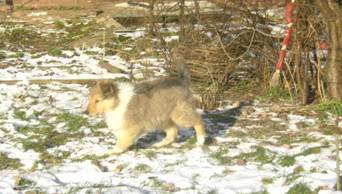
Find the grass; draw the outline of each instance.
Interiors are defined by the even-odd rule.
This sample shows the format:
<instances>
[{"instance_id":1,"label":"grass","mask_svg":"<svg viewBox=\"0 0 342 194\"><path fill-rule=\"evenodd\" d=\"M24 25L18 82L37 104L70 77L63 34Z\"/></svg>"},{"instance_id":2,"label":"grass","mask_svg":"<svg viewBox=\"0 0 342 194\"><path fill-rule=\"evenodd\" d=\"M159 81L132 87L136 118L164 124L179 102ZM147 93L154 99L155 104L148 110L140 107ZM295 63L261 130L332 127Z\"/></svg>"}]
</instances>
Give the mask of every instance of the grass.
<instances>
[{"instance_id":1,"label":"grass","mask_svg":"<svg viewBox=\"0 0 342 194\"><path fill-rule=\"evenodd\" d=\"M52 132L45 136L41 137L38 136L40 135L36 135L28 139L23 140L22 143L24 149L27 150L31 149L37 152L43 152L50 148L56 147L57 146L64 145L68 140L70 136L70 134L57 132L58 131L52 131Z\"/></svg>"},{"instance_id":2,"label":"grass","mask_svg":"<svg viewBox=\"0 0 342 194\"><path fill-rule=\"evenodd\" d=\"M186 142L187 143L183 144L182 148L192 149L192 148L196 147L196 141L197 143L196 137L189 137Z\"/></svg>"},{"instance_id":3,"label":"grass","mask_svg":"<svg viewBox=\"0 0 342 194\"><path fill-rule=\"evenodd\" d=\"M3 60L7 58L7 54L4 52L0 51L0 60ZM0 42L0 49L2 47Z\"/></svg>"},{"instance_id":4,"label":"grass","mask_svg":"<svg viewBox=\"0 0 342 194\"><path fill-rule=\"evenodd\" d=\"M70 156L71 153L69 152L64 152L61 154L57 156L49 153L48 152L44 152L40 154L39 163L53 165L60 164L64 161L62 160L65 159Z\"/></svg>"},{"instance_id":5,"label":"grass","mask_svg":"<svg viewBox=\"0 0 342 194\"><path fill-rule=\"evenodd\" d=\"M54 130L55 128L54 126L43 121L41 121L41 124L37 127L31 127L27 126L20 128L19 127L19 132L24 133L32 132L34 134L24 139L23 138L21 142L24 149L27 150L31 149L37 152L44 153L47 149L63 145L73 138L81 138L85 135L81 132L72 133L68 132L58 132Z\"/></svg>"},{"instance_id":6,"label":"grass","mask_svg":"<svg viewBox=\"0 0 342 194\"><path fill-rule=\"evenodd\" d=\"M217 189L213 189L209 190L206 194L218 194L218 193Z\"/></svg>"},{"instance_id":7,"label":"grass","mask_svg":"<svg viewBox=\"0 0 342 194\"><path fill-rule=\"evenodd\" d=\"M15 109L14 112L14 117L19 119L22 120L26 120L26 112L18 109Z\"/></svg>"},{"instance_id":8,"label":"grass","mask_svg":"<svg viewBox=\"0 0 342 194\"><path fill-rule=\"evenodd\" d=\"M122 35L119 35L113 38L114 42L119 43L123 43L129 40L131 40L131 37Z\"/></svg>"},{"instance_id":9,"label":"grass","mask_svg":"<svg viewBox=\"0 0 342 194\"><path fill-rule=\"evenodd\" d=\"M228 149L225 145L221 145L218 150L210 154L211 159L212 158L220 164L222 165L225 164L229 164L232 160L232 158L225 155L228 153Z\"/></svg>"},{"instance_id":10,"label":"grass","mask_svg":"<svg viewBox=\"0 0 342 194\"><path fill-rule=\"evenodd\" d=\"M51 56L59 57L63 56L63 54L62 50L61 50L58 48L53 47L48 50L48 54Z\"/></svg>"},{"instance_id":11,"label":"grass","mask_svg":"<svg viewBox=\"0 0 342 194\"><path fill-rule=\"evenodd\" d=\"M342 116L342 101L332 100L328 101L327 101L317 104L315 107L315 109L320 112L327 112L331 113L335 115L338 114L336 115Z\"/></svg>"},{"instance_id":12,"label":"grass","mask_svg":"<svg viewBox=\"0 0 342 194\"><path fill-rule=\"evenodd\" d=\"M134 167L134 170L138 172L143 173L150 172L152 168L149 166L145 164L138 164L138 165Z\"/></svg>"},{"instance_id":13,"label":"grass","mask_svg":"<svg viewBox=\"0 0 342 194\"><path fill-rule=\"evenodd\" d=\"M18 58L16 59L24 57L25 54L23 52L19 51L17 52L14 53L16 54L9 55L8 58Z\"/></svg>"},{"instance_id":14,"label":"grass","mask_svg":"<svg viewBox=\"0 0 342 194\"><path fill-rule=\"evenodd\" d=\"M7 154L0 152L0 170L11 169L17 169L23 165L21 164L19 159L15 159L11 158L8 157Z\"/></svg>"},{"instance_id":15,"label":"grass","mask_svg":"<svg viewBox=\"0 0 342 194\"><path fill-rule=\"evenodd\" d=\"M29 28L16 26L15 24L8 24L2 26L5 28L4 31L0 32L0 39L3 40L4 44L3 45L4 47L9 46L15 46L15 48L25 48L30 46L34 44L36 40L40 39L40 35L34 30Z\"/></svg>"},{"instance_id":16,"label":"grass","mask_svg":"<svg viewBox=\"0 0 342 194\"><path fill-rule=\"evenodd\" d=\"M242 137L246 137L247 135L247 133L243 131L239 130L228 130L230 131L226 134L229 136L233 137L237 137L241 138Z\"/></svg>"},{"instance_id":17,"label":"grass","mask_svg":"<svg viewBox=\"0 0 342 194\"><path fill-rule=\"evenodd\" d=\"M301 153L298 155L302 155L305 156L313 154L317 154L321 152L321 147L312 147L310 148L309 148L305 150Z\"/></svg>"},{"instance_id":18,"label":"grass","mask_svg":"<svg viewBox=\"0 0 342 194\"><path fill-rule=\"evenodd\" d=\"M65 23L64 21L60 20L56 20L55 19L54 24L57 29L62 29L66 28Z\"/></svg>"},{"instance_id":19,"label":"grass","mask_svg":"<svg viewBox=\"0 0 342 194\"><path fill-rule=\"evenodd\" d=\"M255 84L253 83L249 80L242 80L238 82L231 88L232 92L237 93L246 93L244 92L249 91L255 87Z\"/></svg>"},{"instance_id":20,"label":"grass","mask_svg":"<svg viewBox=\"0 0 342 194\"><path fill-rule=\"evenodd\" d=\"M284 167L294 166L292 165L294 165L296 160L295 161L295 156L282 156L279 160L279 164Z\"/></svg>"},{"instance_id":21,"label":"grass","mask_svg":"<svg viewBox=\"0 0 342 194\"><path fill-rule=\"evenodd\" d=\"M151 160L156 158L156 153L152 150L146 150L143 154L149 159Z\"/></svg>"},{"instance_id":22,"label":"grass","mask_svg":"<svg viewBox=\"0 0 342 194\"><path fill-rule=\"evenodd\" d=\"M303 167L304 166L297 166L293 171L294 174L299 174L305 171Z\"/></svg>"},{"instance_id":23,"label":"grass","mask_svg":"<svg viewBox=\"0 0 342 194\"><path fill-rule=\"evenodd\" d=\"M302 183L299 183L291 187L287 193L285 194L314 194L314 193L307 185Z\"/></svg>"},{"instance_id":24,"label":"grass","mask_svg":"<svg viewBox=\"0 0 342 194\"><path fill-rule=\"evenodd\" d=\"M65 122L66 124L66 126L69 132L75 132L79 131L79 129L83 126L89 126L89 124L86 118L83 117L83 116L71 114L69 113L62 113L57 116L57 120L60 122Z\"/></svg>"},{"instance_id":25,"label":"grass","mask_svg":"<svg viewBox=\"0 0 342 194\"><path fill-rule=\"evenodd\" d=\"M250 161L252 160L260 163L263 164L272 162L273 157L270 157L268 154L266 149L262 147L258 146L254 149L256 150L248 153L242 153L239 155L234 157L234 159L237 159L246 161Z\"/></svg>"},{"instance_id":26,"label":"grass","mask_svg":"<svg viewBox=\"0 0 342 194\"><path fill-rule=\"evenodd\" d=\"M179 190L179 188L178 188L172 183L168 183L164 181L157 179L159 178L154 177L153 176L150 180L149 186L156 189L160 191L160 192L157 193L164 192L175 192Z\"/></svg>"},{"instance_id":27,"label":"grass","mask_svg":"<svg viewBox=\"0 0 342 194\"><path fill-rule=\"evenodd\" d=\"M268 190L263 190L261 191L249 193L252 194L270 194L266 191Z\"/></svg>"},{"instance_id":28,"label":"grass","mask_svg":"<svg viewBox=\"0 0 342 194\"><path fill-rule=\"evenodd\" d=\"M274 181L272 178L263 178L262 181L263 184L266 185L272 184Z\"/></svg>"},{"instance_id":29,"label":"grass","mask_svg":"<svg viewBox=\"0 0 342 194\"><path fill-rule=\"evenodd\" d=\"M34 185L34 182L24 178L21 178L18 182L15 189L20 190L31 187Z\"/></svg>"},{"instance_id":30,"label":"grass","mask_svg":"<svg viewBox=\"0 0 342 194\"><path fill-rule=\"evenodd\" d=\"M278 86L276 87L272 87L267 89L261 97L260 95L260 99L263 100L269 100L274 101L279 99L284 100L289 100L291 99L291 95L288 90L287 90L282 87Z\"/></svg>"},{"instance_id":31,"label":"grass","mask_svg":"<svg viewBox=\"0 0 342 194\"><path fill-rule=\"evenodd\" d=\"M4 49L11 50L17 52L16 54L8 57L17 58L21 57L23 55L22 51L28 50L36 52L48 51L48 54L54 56L61 56L61 50L69 47L72 42L91 35L96 31L98 31L99 27L94 20L85 21L81 18L77 18L66 22L59 20L54 22L56 29L62 30L66 33L54 32L49 32L48 36L43 36L37 29L25 26L19 25L15 23L6 23L1 26L5 29L0 32L0 49Z\"/></svg>"}]
</instances>

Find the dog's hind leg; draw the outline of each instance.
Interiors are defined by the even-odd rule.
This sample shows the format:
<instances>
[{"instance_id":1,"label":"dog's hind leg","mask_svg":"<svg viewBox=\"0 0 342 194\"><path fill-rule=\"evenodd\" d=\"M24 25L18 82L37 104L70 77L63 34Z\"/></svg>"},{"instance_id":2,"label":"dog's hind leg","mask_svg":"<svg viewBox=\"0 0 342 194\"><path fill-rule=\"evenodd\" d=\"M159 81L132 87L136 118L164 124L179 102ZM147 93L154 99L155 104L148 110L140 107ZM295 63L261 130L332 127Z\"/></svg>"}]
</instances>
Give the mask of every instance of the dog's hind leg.
<instances>
[{"instance_id":1,"label":"dog's hind leg","mask_svg":"<svg viewBox=\"0 0 342 194\"><path fill-rule=\"evenodd\" d=\"M196 112L194 108L185 103L182 103L177 106L171 116L172 121L177 125L181 127L189 128L192 127L195 129L196 134L197 142L199 145L203 145L205 143L206 135L207 137L206 132L204 126L203 121L200 115Z\"/></svg>"},{"instance_id":2,"label":"dog's hind leg","mask_svg":"<svg viewBox=\"0 0 342 194\"><path fill-rule=\"evenodd\" d=\"M117 141L115 146L113 150L110 151L110 154L119 154L127 150L135 141L139 136L140 135L139 130L137 130L134 128L128 128L130 129L125 129L120 131L117 135Z\"/></svg>"},{"instance_id":3,"label":"dog's hind leg","mask_svg":"<svg viewBox=\"0 0 342 194\"><path fill-rule=\"evenodd\" d=\"M173 125L168 127L164 130L166 132L166 136L162 141L155 144L153 146L158 148L161 147L168 145L175 141L175 140L177 136L178 130L177 126Z\"/></svg>"},{"instance_id":4,"label":"dog's hind leg","mask_svg":"<svg viewBox=\"0 0 342 194\"><path fill-rule=\"evenodd\" d=\"M200 145L203 145L205 143L206 135L207 137L203 123L202 118L201 119L199 115L199 118L198 118L196 123L193 126L196 132L197 143Z\"/></svg>"}]
</instances>

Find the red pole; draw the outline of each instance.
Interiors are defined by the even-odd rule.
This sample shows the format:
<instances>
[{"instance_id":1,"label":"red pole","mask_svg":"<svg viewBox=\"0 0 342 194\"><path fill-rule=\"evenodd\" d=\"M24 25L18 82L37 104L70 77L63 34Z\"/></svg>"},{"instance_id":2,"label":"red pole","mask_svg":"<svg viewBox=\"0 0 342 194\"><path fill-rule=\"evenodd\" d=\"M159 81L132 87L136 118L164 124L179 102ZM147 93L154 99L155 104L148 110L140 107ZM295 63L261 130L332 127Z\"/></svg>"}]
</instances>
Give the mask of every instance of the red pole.
<instances>
[{"instance_id":1,"label":"red pole","mask_svg":"<svg viewBox=\"0 0 342 194\"><path fill-rule=\"evenodd\" d=\"M279 57L276 66L276 70L271 79L270 84L271 87L277 86L279 84L281 71L283 68L286 55L286 51L288 46L290 42L292 32L293 18L293 14L295 7L295 0L290 0L292 1L288 3L286 7L285 14L285 18L287 22L287 28L285 29L284 38L283 40L281 49L279 53Z\"/></svg>"},{"instance_id":2,"label":"red pole","mask_svg":"<svg viewBox=\"0 0 342 194\"><path fill-rule=\"evenodd\" d=\"M282 47L279 53L279 57L278 61L276 65L276 71L281 71L283 67L285 59L286 54L286 50L290 42L291 38L293 21L293 14L295 7L295 0L293 0L289 3L288 3L286 7L285 18L287 22L287 27L284 34L284 38L282 43Z\"/></svg>"}]
</instances>

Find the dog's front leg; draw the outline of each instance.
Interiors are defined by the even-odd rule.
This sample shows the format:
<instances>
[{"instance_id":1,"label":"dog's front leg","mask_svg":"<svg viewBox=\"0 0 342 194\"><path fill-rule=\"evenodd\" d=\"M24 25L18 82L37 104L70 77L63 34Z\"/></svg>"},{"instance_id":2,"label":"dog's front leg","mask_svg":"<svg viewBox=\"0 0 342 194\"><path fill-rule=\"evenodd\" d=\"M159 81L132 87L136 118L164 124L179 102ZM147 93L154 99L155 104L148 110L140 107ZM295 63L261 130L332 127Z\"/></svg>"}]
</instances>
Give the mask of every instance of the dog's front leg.
<instances>
[{"instance_id":1,"label":"dog's front leg","mask_svg":"<svg viewBox=\"0 0 342 194\"><path fill-rule=\"evenodd\" d=\"M109 154L120 154L127 150L135 141L139 136L139 130L136 130L132 128L127 129L121 130L116 134L117 140L116 144L114 148L115 149L110 150Z\"/></svg>"},{"instance_id":2,"label":"dog's front leg","mask_svg":"<svg viewBox=\"0 0 342 194\"><path fill-rule=\"evenodd\" d=\"M122 149L117 146L115 146L114 149L110 150L109 153L110 155L114 154L115 155L123 153L125 150Z\"/></svg>"},{"instance_id":3,"label":"dog's front leg","mask_svg":"<svg viewBox=\"0 0 342 194\"><path fill-rule=\"evenodd\" d=\"M153 147L159 148L170 144L175 141L175 140L177 136L178 128L176 126L172 126L170 127L169 127L165 129L166 135L166 137L160 142L153 145Z\"/></svg>"}]
</instances>

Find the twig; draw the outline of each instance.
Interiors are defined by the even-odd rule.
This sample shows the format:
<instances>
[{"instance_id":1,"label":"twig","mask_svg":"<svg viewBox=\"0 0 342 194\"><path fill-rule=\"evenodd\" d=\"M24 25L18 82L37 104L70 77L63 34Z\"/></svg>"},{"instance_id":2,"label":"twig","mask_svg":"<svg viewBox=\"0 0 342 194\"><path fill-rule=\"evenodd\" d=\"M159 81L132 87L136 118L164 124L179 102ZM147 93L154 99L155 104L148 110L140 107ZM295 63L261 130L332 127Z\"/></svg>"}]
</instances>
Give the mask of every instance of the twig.
<instances>
[{"instance_id":1,"label":"twig","mask_svg":"<svg viewBox=\"0 0 342 194\"><path fill-rule=\"evenodd\" d=\"M230 56L227 51L222 41L220 34L219 34L217 29L215 26L215 32L216 30L217 37L221 46L221 47L225 54L229 59L230 60L234 61L239 60L245 55L248 53L251 47L255 37L255 32L257 32L253 29L252 28L253 32L252 37L251 36L251 41L250 41L248 46L244 53L243 52L240 56L236 57L235 58ZM248 32L244 31L240 33L228 44L227 45L227 46L231 45L241 34L247 33Z\"/></svg>"}]
</instances>

